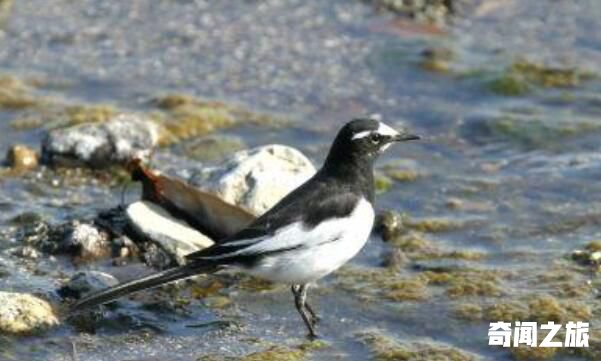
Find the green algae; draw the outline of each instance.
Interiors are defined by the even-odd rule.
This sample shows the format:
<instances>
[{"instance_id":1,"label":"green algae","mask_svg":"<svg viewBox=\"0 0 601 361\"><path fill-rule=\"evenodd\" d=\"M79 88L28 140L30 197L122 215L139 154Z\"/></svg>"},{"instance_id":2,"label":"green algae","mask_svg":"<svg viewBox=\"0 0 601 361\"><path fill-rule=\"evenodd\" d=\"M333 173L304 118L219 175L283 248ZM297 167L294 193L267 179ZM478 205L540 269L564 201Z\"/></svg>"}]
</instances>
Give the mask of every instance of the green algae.
<instances>
[{"instance_id":1,"label":"green algae","mask_svg":"<svg viewBox=\"0 0 601 361\"><path fill-rule=\"evenodd\" d=\"M189 158L206 162L213 162L221 160L233 153L246 147L244 143L240 138L221 136L210 135L210 136L195 139L191 142L187 142L182 145L183 153Z\"/></svg>"},{"instance_id":2,"label":"green algae","mask_svg":"<svg viewBox=\"0 0 601 361\"><path fill-rule=\"evenodd\" d=\"M420 176L420 174L416 172L411 170L389 169L385 169L384 174L393 181L405 183L406 182L414 182L418 180Z\"/></svg>"},{"instance_id":3,"label":"green algae","mask_svg":"<svg viewBox=\"0 0 601 361\"><path fill-rule=\"evenodd\" d=\"M472 269L456 269L448 272L437 272L427 271L423 273L428 279L431 284L440 285L446 287L446 294L452 299L463 297L497 297L503 294L500 284L500 273L495 271Z\"/></svg>"},{"instance_id":4,"label":"green algae","mask_svg":"<svg viewBox=\"0 0 601 361\"><path fill-rule=\"evenodd\" d=\"M590 242L585 246L586 251L595 252L601 251L601 241L597 240L595 240Z\"/></svg>"},{"instance_id":5,"label":"green algae","mask_svg":"<svg viewBox=\"0 0 601 361\"><path fill-rule=\"evenodd\" d=\"M462 228L465 224L446 218L435 218L413 219L408 218L406 222L404 222L405 226L409 229L411 229L426 233L440 233L453 231Z\"/></svg>"},{"instance_id":6,"label":"green algae","mask_svg":"<svg viewBox=\"0 0 601 361\"><path fill-rule=\"evenodd\" d=\"M427 281L422 277L404 277L402 278L398 278L389 285L389 289L384 292L384 297L393 301L401 302L404 301L422 301L429 298L429 294L427 290Z\"/></svg>"},{"instance_id":7,"label":"green algae","mask_svg":"<svg viewBox=\"0 0 601 361\"><path fill-rule=\"evenodd\" d=\"M419 63L420 67L425 70L436 73L446 74L450 72L451 68L450 62L454 59L454 54L452 50L448 48L439 47L437 48L433 48L425 49L421 54L421 59Z\"/></svg>"},{"instance_id":8,"label":"green algae","mask_svg":"<svg viewBox=\"0 0 601 361\"><path fill-rule=\"evenodd\" d=\"M315 340L317 341L310 341L294 346L284 346L278 345L270 346L263 350L250 353L246 355L237 357L233 356L205 355L196 359L199 361L300 361L307 360L311 353L314 351L322 349L328 346L326 342Z\"/></svg>"},{"instance_id":9,"label":"green algae","mask_svg":"<svg viewBox=\"0 0 601 361\"><path fill-rule=\"evenodd\" d=\"M33 112L29 112L27 115L18 117L12 120L10 124L13 129L21 131L44 127L49 129L61 127L67 127L87 123L104 122L110 120L119 113L118 109L111 105L105 104L87 104L67 105L49 100L42 106L38 106Z\"/></svg>"},{"instance_id":10,"label":"green algae","mask_svg":"<svg viewBox=\"0 0 601 361\"><path fill-rule=\"evenodd\" d=\"M471 138L478 143L486 143L496 140L505 141L527 149L564 149L566 142L575 138L593 133L601 133L601 125L593 118L574 114L567 111L562 113L558 112L544 112L535 110L531 113L522 110L509 109L501 113L492 115L482 115L468 121L463 127L462 131L467 138Z\"/></svg>"},{"instance_id":11,"label":"green algae","mask_svg":"<svg viewBox=\"0 0 601 361\"><path fill-rule=\"evenodd\" d=\"M537 360L547 360L553 358L557 353L559 349L551 347L536 347L536 348L524 345L520 345L519 347L515 347L510 350L513 358L518 361Z\"/></svg>"},{"instance_id":12,"label":"green algae","mask_svg":"<svg viewBox=\"0 0 601 361\"><path fill-rule=\"evenodd\" d=\"M12 110L18 110L36 106L39 100L33 96L31 88L22 81L12 76L4 75L0 75L0 108Z\"/></svg>"},{"instance_id":13,"label":"green algae","mask_svg":"<svg viewBox=\"0 0 601 361\"><path fill-rule=\"evenodd\" d=\"M586 322L592 318L592 310L587 304L573 300L569 300L561 301L549 295L528 295L511 301L504 301L491 304L483 308L483 319L492 322L502 321L506 322L523 321L530 321L545 324L550 321L557 323L565 323L569 321L582 321Z\"/></svg>"},{"instance_id":14,"label":"green algae","mask_svg":"<svg viewBox=\"0 0 601 361\"><path fill-rule=\"evenodd\" d=\"M380 299L385 299L398 302L407 301L424 301L430 297L427 287L428 281L425 277L412 275L402 275L394 270L386 269L367 269L352 267L344 267L336 273L338 284L341 288L355 293L365 301L376 301Z\"/></svg>"},{"instance_id":15,"label":"green algae","mask_svg":"<svg viewBox=\"0 0 601 361\"><path fill-rule=\"evenodd\" d=\"M171 94L156 98L152 103L161 111L152 115L163 127L160 144L167 145L195 137L206 135L220 129L229 128L241 123L268 126L277 126L284 123L281 119L251 111L243 107L218 101L208 101L184 94Z\"/></svg>"},{"instance_id":16,"label":"green algae","mask_svg":"<svg viewBox=\"0 0 601 361\"><path fill-rule=\"evenodd\" d=\"M390 242L394 241L398 237L406 236L410 231L416 231L420 233L444 233L459 230L467 226L466 222L459 221L444 217L435 217L415 219L404 213L400 213L390 210L379 213L376 223L376 230L382 234L384 240Z\"/></svg>"},{"instance_id":17,"label":"green algae","mask_svg":"<svg viewBox=\"0 0 601 361\"><path fill-rule=\"evenodd\" d=\"M93 104L95 105L79 105L69 106L64 109L63 113L66 119L66 125L69 126L87 123L91 123L108 121L118 113L117 109L112 106L99 104L99 105Z\"/></svg>"},{"instance_id":18,"label":"green algae","mask_svg":"<svg viewBox=\"0 0 601 361\"><path fill-rule=\"evenodd\" d=\"M368 331L358 335L359 340L366 345L372 354L372 360L377 361L417 361L434 360L457 361L470 361L479 359L476 356L454 347L440 343L428 342L400 342L393 338L378 331Z\"/></svg>"},{"instance_id":19,"label":"green algae","mask_svg":"<svg viewBox=\"0 0 601 361\"><path fill-rule=\"evenodd\" d=\"M497 94L505 96L519 96L527 94L538 88L569 88L577 86L594 76L590 73L574 68L567 68L551 67L536 63L524 60L519 60L508 66L498 77L488 83L488 89Z\"/></svg>"},{"instance_id":20,"label":"green algae","mask_svg":"<svg viewBox=\"0 0 601 361\"><path fill-rule=\"evenodd\" d=\"M528 317L529 317L529 310L528 306L523 303L515 301L505 301L492 304L486 307L483 314L483 317L491 322L495 322L500 321L507 322L522 321L526 320L531 321Z\"/></svg>"},{"instance_id":21,"label":"green algae","mask_svg":"<svg viewBox=\"0 0 601 361\"><path fill-rule=\"evenodd\" d=\"M204 298L203 299L203 303L208 307L214 309L223 309L232 305L233 303L231 299L229 297L225 296L218 295L214 295L212 296L208 296Z\"/></svg>"},{"instance_id":22,"label":"green algae","mask_svg":"<svg viewBox=\"0 0 601 361\"><path fill-rule=\"evenodd\" d=\"M379 194L385 193L391 189L393 184L390 178L387 177L382 175L376 175L374 179L374 185L376 193Z\"/></svg>"},{"instance_id":23,"label":"green algae","mask_svg":"<svg viewBox=\"0 0 601 361\"><path fill-rule=\"evenodd\" d=\"M230 127L235 124L235 118L227 108L220 106L200 104L184 104L171 110L163 125L165 127L166 133L162 135L163 141L168 143L208 134L218 129Z\"/></svg>"},{"instance_id":24,"label":"green algae","mask_svg":"<svg viewBox=\"0 0 601 361\"><path fill-rule=\"evenodd\" d=\"M486 254L479 251L465 249L459 250L447 250L436 245L436 243L424 237L423 233L414 231L410 231L403 234L399 234L389 238L388 242L394 247L403 252L407 258L413 261L424 260L445 259L449 259L469 261L478 261L486 258Z\"/></svg>"},{"instance_id":25,"label":"green algae","mask_svg":"<svg viewBox=\"0 0 601 361\"><path fill-rule=\"evenodd\" d=\"M461 303L455 305L453 310L455 317L465 320L472 321L477 321L482 320L484 311L481 305L469 303Z\"/></svg>"}]
</instances>

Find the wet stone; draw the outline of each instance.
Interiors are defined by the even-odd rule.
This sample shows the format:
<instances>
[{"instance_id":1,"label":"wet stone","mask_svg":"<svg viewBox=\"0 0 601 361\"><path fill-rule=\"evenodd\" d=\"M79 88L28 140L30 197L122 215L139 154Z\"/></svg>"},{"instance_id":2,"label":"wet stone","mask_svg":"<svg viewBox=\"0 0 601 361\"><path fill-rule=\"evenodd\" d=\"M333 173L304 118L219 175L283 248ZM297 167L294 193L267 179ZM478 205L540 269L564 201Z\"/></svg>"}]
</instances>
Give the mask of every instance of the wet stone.
<instances>
[{"instance_id":1,"label":"wet stone","mask_svg":"<svg viewBox=\"0 0 601 361\"><path fill-rule=\"evenodd\" d=\"M391 240L403 232L403 217L399 213L390 210L386 210L378 214L375 223L375 231L382 236L384 241L389 241Z\"/></svg>"},{"instance_id":2,"label":"wet stone","mask_svg":"<svg viewBox=\"0 0 601 361\"><path fill-rule=\"evenodd\" d=\"M597 271L601 270L601 242L597 241L593 241L586 245L584 249L580 250L576 250L572 252L571 257L572 260L581 265L589 267L594 270Z\"/></svg>"},{"instance_id":3,"label":"wet stone","mask_svg":"<svg viewBox=\"0 0 601 361\"><path fill-rule=\"evenodd\" d=\"M62 166L79 166L84 165L96 168L100 168L122 163L134 158L147 159L152 149L158 144L159 130L156 124L135 114L121 114L106 122L90 123L52 130L47 133L42 143L42 159L44 163Z\"/></svg>"},{"instance_id":4,"label":"wet stone","mask_svg":"<svg viewBox=\"0 0 601 361\"><path fill-rule=\"evenodd\" d=\"M113 276L104 272L94 271L86 271L75 274L65 285L56 291L62 298L72 298L79 299L91 292L97 291L119 284L118 280Z\"/></svg>"},{"instance_id":5,"label":"wet stone","mask_svg":"<svg viewBox=\"0 0 601 361\"><path fill-rule=\"evenodd\" d=\"M24 170L33 169L38 166L38 156L36 152L32 149L24 145L13 145L8 151L6 157L6 163L8 166L18 170Z\"/></svg>"}]
</instances>

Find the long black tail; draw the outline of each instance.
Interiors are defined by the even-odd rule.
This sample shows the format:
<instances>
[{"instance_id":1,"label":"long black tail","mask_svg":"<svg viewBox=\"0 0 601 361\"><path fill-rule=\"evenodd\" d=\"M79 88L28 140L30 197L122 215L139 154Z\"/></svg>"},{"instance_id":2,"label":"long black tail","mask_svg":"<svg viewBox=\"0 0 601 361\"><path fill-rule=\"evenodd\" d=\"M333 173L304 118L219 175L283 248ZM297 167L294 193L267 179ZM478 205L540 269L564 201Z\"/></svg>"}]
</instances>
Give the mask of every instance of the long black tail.
<instances>
[{"instance_id":1,"label":"long black tail","mask_svg":"<svg viewBox=\"0 0 601 361\"><path fill-rule=\"evenodd\" d=\"M198 265L185 265L180 267L176 267L141 278L125 282L109 288L95 292L80 300L71 307L70 312L76 312L91 307L110 302L120 297L142 290L155 287L166 283L204 273L210 273L215 271L214 267L210 266L203 268L199 268Z\"/></svg>"}]
</instances>

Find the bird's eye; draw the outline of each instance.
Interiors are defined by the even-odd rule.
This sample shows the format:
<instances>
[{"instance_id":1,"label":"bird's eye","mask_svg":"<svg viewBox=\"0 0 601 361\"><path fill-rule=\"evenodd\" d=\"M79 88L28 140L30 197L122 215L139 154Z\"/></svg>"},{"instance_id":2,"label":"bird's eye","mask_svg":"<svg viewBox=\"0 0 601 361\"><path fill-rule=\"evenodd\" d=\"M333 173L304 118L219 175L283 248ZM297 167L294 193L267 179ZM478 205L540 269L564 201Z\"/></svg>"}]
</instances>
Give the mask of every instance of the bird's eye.
<instances>
[{"instance_id":1,"label":"bird's eye","mask_svg":"<svg viewBox=\"0 0 601 361\"><path fill-rule=\"evenodd\" d=\"M376 133L372 133L369 138L372 143L376 144L380 142L382 138L382 136L380 134Z\"/></svg>"}]
</instances>

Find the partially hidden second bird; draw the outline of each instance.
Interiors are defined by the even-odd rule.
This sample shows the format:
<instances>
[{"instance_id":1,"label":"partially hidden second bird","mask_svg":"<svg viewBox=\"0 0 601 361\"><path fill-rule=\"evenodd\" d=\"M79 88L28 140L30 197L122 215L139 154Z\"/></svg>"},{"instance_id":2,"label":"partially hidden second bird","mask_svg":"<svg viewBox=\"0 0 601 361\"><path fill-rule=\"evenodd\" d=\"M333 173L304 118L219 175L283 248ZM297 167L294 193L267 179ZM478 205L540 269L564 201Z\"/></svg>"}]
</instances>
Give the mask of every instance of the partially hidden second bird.
<instances>
[{"instance_id":1,"label":"partially hidden second bird","mask_svg":"<svg viewBox=\"0 0 601 361\"><path fill-rule=\"evenodd\" d=\"M289 284L293 294L296 308L307 328L311 338L316 337L317 314L307 301L308 285L336 270L357 254L368 240L375 219L373 165L378 156L388 148L392 143L420 138L405 131L397 131L375 118L362 118L350 121L342 127L334 140L324 164L316 174L285 197L269 210L242 230L210 247L187 255L185 265L173 268L93 293L72 305L72 312L106 303L131 293L200 274L208 274L230 269L235 269L272 282Z\"/></svg>"}]
</instances>

